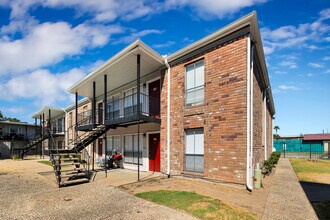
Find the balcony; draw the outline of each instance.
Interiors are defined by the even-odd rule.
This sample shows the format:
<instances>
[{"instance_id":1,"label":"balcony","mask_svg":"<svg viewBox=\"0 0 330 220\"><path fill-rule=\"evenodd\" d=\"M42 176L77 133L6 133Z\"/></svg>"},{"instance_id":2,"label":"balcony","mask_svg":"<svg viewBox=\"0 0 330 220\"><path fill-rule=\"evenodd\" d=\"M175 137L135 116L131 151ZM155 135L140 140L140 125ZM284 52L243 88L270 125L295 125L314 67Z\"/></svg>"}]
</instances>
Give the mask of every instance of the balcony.
<instances>
[{"instance_id":1,"label":"balcony","mask_svg":"<svg viewBox=\"0 0 330 220\"><path fill-rule=\"evenodd\" d=\"M160 102L159 98L149 96L145 94L141 93L140 96L140 116L138 113L137 93L115 100L111 102L107 103L105 125L126 125L135 124L140 121L141 123L146 122L156 123L160 124Z\"/></svg>"},{"instance_id":2,"label":"balcony","mask_svg":"<svg viewBox=\"0 0 330 220\"><path fill-rule=\"evenodd\" d=\"M159 98L149 96L145 94L141 93L140 96L140 115L138 114L137 107L138 109L137 100L137 93L112 101L108 101L105 113L102 108L95 111L95 125L103 124L108 125L113 125L114 127L121 126L126 126L139 123L144 123L148 122L160 124L160 102ZM90 130L94 128L92 110L87 110L79 114L77 120L78 118L77 131L86 131ZM106 116L104 120L102 119Z\"/></svg>"},{"instance_id":3,"label":"balcony","mask_svg":"<svg viewBox=\"0 0 330 220\"><path fill-rule=\"evenodd\" d=\"M58 136L59 135L65 135L65 131L64 126L60 125L58 126L52 126L51 131L52 135Z\"/></svg>"}]
</instances>

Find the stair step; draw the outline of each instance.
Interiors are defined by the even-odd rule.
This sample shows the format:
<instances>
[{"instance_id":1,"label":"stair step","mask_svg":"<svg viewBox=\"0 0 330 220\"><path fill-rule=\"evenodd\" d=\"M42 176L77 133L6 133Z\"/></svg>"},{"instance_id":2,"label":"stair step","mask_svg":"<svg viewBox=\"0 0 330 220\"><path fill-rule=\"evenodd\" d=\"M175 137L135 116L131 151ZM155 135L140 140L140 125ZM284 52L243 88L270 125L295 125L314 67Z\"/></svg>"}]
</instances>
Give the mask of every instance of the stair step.
<instances>
[{"instance_id":1,"label":"stair step","mask_svg":"<svg viewBox=\"0 0 330 220\"><path fill-rule=\"evenodd\" d=\"M79 161L79 158L76 158L73 157L69 158L60 158L61 161Z\"/></svg>"},{"instance_id":2,"label":"stair step","mask_svg":"<svg viewBox=\"0 0 330 220\"><path fill-rule=\"evenodd\" d=\"M89 182L89 179L87 178L81 178L79 179L71 180L63 181L59 184L63 186L67 185L81 183Z\"/></svg>"},{"instance_id":3,"label":"stair step","mask_svg":"<svg viewBox=\"0 0 330 220\"><path fill-rule=\"evenodd\" d=\"M58 153L54 154L54 156L58 155L63 156L78 156L81 154L73 153L59 153L57 154Z\"/></svg>"},{"instance_id":4,"label":"stair step","mask_svg":"<svg viewBox=\"0 0 330 220\"><path fill-rule=\"evenodd\" d=\"M64 170L60 170L61 173L66 172L66 173L69 172L84 171L85 171L85 168L81 167L72 169Z\"/></svg>"},{"instance_id":5,"label":"stair step","mask_svg":"<svg viewBox=\"0 0 330 220\"><path fill-rule=\"evenodd\" d=\"M70 162L66 162L60 163L58 165L58 163L54 165L60 166L64 166L75 165L81 165L85 163L76 162L72 162L68 161Z\"/></svg>"},{"instance_id":6,"label":"stair step","mask_svg":"<svg viewBox=\"0 0 330 220\"><path fill-rule=\"evenodd\" d=\"M61 174L61 178L73 177L78 176L76 177L80 176L78 177L85 176L86 176L86 173L70 173L68 174Z\"/></svg>"}]
</instances>

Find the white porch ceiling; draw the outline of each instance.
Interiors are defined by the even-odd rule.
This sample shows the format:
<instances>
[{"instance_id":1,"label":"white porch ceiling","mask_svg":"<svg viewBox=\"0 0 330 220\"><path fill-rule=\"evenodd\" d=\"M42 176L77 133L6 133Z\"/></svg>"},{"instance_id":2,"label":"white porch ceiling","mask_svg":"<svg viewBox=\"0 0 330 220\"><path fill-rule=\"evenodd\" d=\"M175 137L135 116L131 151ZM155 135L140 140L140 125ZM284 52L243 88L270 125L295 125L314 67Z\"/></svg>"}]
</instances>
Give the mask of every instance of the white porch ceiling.
<instances>
[{"instance_id":1,"label":"white porch ceiling","mask_svg":"<svg viewBox=\"0 0 330 220\"><path fill-rule=\"evenodd\" d=\"M104 94L104 75L107 75L107 90L110 91L125 85L132 82L136 80L137 76L137 55L140 54L140 73L141 77L142 77L151 73L158 70L162 66L164 65L164 59L150 48L140 41L135 42L116 55L101 66L71 87L69 88L69 92L73 93L78 92L78 95L91 98L93 97L93 81L96 85L96 97L100 96Z\"/></svg>"},{"instance_id":2,"label":"white porch ceiling","mask_svg":"<svg viewBox=\"0 0 330 220\"><path fill-rule=\"evenodd\" d=\"M43 116L44 113L45 120L48 120L49 118L49 110L51 110L51 119L55 119L61 116L65 116L65 112L64 109L51 107L46 106L46 107L43 108L32 116L32 118L36 118L38 119Z\"/></svg>"}]
</instances>

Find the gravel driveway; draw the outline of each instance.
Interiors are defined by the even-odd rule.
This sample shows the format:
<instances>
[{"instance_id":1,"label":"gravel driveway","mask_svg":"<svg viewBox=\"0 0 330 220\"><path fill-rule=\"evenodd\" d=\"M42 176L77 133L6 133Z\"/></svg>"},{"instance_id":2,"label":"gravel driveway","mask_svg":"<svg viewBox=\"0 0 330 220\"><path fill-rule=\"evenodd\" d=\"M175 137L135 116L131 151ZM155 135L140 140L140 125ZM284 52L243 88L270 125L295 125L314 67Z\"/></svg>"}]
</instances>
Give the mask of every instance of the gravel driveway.
<instances>
[{"instance_id":1,"label":"gravel driveway","mask_svg":"<svg viewBox=\"0 0 330 220\"><path fill-rule=\"evenodd\" d=\"M0 219L196 219L185 213L165 207L137 198L110 185L100 181L96 181L91 183L67 187L59 189L54 182L37 173L49 170L46 165L40 164L33 160L18 161L4 160L0 160Z\"/></svg>"}]
</instances>

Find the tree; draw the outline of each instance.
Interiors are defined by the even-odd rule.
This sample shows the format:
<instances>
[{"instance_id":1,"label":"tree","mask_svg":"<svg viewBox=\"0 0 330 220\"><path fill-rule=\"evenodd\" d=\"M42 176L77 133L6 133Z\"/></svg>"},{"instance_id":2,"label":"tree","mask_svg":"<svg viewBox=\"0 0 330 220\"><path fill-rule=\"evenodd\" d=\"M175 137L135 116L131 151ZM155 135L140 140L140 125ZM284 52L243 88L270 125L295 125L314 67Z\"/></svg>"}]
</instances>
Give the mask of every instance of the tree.
<instances>
[{"instance_id":1,"label":"tree","mask_svg":"<svg viewBox=\"0 0 330 220\"><path fill-rule=\"evenodd\" d=\"M276 132L277 135L277 131L280 130L280 127L276 125L275 127L274 125L274 129Z\"/></svg>"},{"instance_id":2,"label":"tree","mask_svg":"<svg viewBox=\"0 0 330 220\"><path fill-rule=\"evenodd\" d=\"M273 134L273 138L275 139L279 139L280 137L281 136L277 134Z\"/></svg>"},{"instance_id":3,"label":"tree","mask_svg":"<svg viewBox=\"0 0 330 220\"><path fill-rule=\"evenodd\" d=\"M20 122L20 120L16 118L6 117L5 118L3 114L0 109L0 121L5 121L16 122Z\"/></svg>"}]
</instances>

